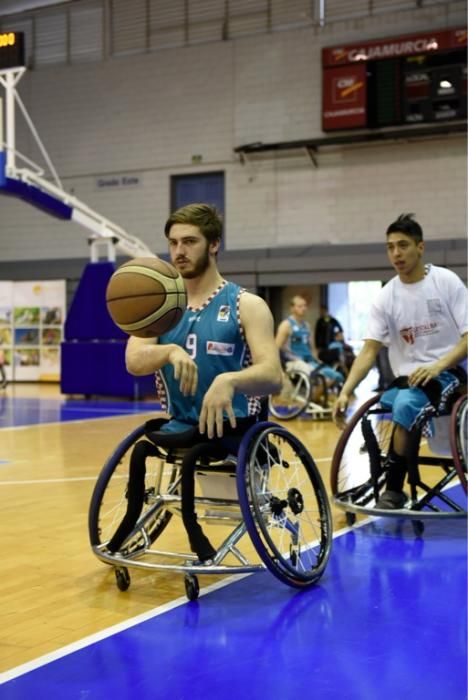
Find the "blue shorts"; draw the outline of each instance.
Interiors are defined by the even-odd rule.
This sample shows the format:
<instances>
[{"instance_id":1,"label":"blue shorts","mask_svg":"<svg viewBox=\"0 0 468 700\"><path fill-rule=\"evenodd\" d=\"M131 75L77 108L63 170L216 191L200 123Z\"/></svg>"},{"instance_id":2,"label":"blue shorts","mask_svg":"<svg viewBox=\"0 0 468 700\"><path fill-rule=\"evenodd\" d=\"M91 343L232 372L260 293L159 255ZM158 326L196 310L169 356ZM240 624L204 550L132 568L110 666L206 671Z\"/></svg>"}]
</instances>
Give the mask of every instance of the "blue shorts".
<instances>
[{"instance_id":1,"label":"blue shorts","mask_svg":"<svg viewBox=\"0 0 468 700\"><path fill-rule=\"evenodd\" d=\"M318 370L319 374L320 374L333 381L339 383L344 383L344 377L342 373L336 370L329 366L321 366Z\"/></svg>"},{"instance_id":2,"label":"blue shorts","mask_svg":"<svg viewBox=\"0 0 468 700\"><path fill-rule=\"evenodd\" d=\"M380 402L384 408L391 408L393 422L399 424L409 431L420 426L438 411L443 411L448 398L461 383L450 371L444 371L434 380L440 384L440 398L435 406L428 397L424 390L419 387L411 387L407 388L391 387L382 394Z\"/></svg>"}]
</instances>

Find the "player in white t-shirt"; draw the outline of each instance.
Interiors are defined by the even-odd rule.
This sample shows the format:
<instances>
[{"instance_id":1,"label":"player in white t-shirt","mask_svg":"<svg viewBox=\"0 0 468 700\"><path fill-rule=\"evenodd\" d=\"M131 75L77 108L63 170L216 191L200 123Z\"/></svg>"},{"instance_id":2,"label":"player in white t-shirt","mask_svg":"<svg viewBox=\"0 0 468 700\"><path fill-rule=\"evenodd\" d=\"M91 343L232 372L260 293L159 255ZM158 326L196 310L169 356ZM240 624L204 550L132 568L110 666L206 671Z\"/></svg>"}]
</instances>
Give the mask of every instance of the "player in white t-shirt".
<instances>
[{"instance_id":1,"label":"player in white t-shirt","mask_svg":"<svg viewBox=\"0 0 468 700\"><path fill-rule=\"evenodd\" d=\"M388 346L390 363L397 381L381 396L381 403L392 408L393 421L395 425L392 448L387 458L387 487L375 507L386 509L396 509L404 507L406 500L403 487L410 457L419 442L421 425L425 418L437 409L442 411L447 399L461 383L466 383L466 363L468 344L468 291L456 274L444 268L423 264L424 245L422 229L411 214L403 214L387 228L387 251L390 262L398 273L382 289L372 305L364 346L355 361L334 407L333 415L338 426L344 428L344 418L350 395L375 363L378 352L383 345Z\"/></svg>"}]
</instances>

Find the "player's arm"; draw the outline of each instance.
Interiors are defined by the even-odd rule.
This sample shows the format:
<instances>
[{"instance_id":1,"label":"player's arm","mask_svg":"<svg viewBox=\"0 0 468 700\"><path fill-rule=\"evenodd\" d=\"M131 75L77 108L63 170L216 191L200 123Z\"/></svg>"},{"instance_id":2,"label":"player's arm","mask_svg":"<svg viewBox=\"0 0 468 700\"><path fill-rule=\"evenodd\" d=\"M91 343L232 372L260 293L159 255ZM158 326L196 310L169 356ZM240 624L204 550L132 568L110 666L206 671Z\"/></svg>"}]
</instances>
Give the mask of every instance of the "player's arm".
<instances>
[{"instance_id":1,"label":"player's arm","mask_svg":"<svg viewBox=\"0 0 468 700\"><path fill-rule=\"evenodd\" d=\"M467 357L468 353L468 333L464 333L457 344L447 353L433 363L419 367L408 376L408 382L410 386L426 385L430 380L435 378L443 371L455 366Z\"/></svg>"},{"instance_id":2,"label":"player's arm","mask_svg":"<svg viewBox=\"0 0 468 700\"><path fill-rule=\"evenodd\" d=\"M215 378L205 395L200 415L199 428L201 433L206 433L209 438L222 436L224 415L226 414L233 428L236 422L232 406L232 400L235 393L250 395L267 395L281 389L282 375L278 349L275 343L273 319L269 308L261 298L249 293L243 293L240 300L240 318L252 356L252 365L239 371L222 373Z\"/></svg>"},{"instance_id":3,"label":"player's arm","mask_svg":"<svg viewBox=\"0 0 468 700\"><path fill-rule=\"evenodd\" d=\"M367 374L375 363L378 353L383 344L376 340L366 339L360 352L354 361L348 376L333 408L333 417L339 428L344 426L344 416L350 397L354 390Z\"/></svg>"},{"instance_id":4,"label":"player's arm","mask_svg":"<svg viewBox=\"0 0 468 700\"><path fill-rule=\"evenodd\" d=\"M276 334L275 341L277 348L281 351L287 352L289 350L288 345L289 339L291 332L291 326L288 320L283 320L279 325Z\"/></svg>"},{"instance_id":5,"label":"player's arm","mask_svg":"<svg viewBox=\"0 0 468 700\"><path fill-rule=\"evenodd\" d=\"M185 395L191 395L195 394L198 378L197 366L184 349L175 344L158 344L157 338L144 339L130 336L127 344L125 357L127 370L130 374L139 376L151 374L165 365L169 363L173 365L175 379L179 381L181 391Z\"/></svg>"}]
</instances>

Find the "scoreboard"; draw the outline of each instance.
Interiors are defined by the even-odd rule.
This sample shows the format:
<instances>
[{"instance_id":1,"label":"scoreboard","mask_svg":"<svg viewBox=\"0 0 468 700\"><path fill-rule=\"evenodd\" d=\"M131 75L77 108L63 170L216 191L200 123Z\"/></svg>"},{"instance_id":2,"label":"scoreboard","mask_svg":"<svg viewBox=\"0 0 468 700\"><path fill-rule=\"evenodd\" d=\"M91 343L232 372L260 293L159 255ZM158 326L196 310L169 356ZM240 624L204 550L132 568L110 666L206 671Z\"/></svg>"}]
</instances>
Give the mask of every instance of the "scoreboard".
<instances>
[{"instance_id":1,"label":"scoreboard","mask_svg":"<svg viewBox=\"0 0 468 700\"><path fill-rule=\"evenodd\" d=\"M25 64L24 37L23 32L8 32L4 33L0 33L0 70L8 68L14 68L26 65Z\"/></svg>"},{"instance_id":2,"label":"scoreboard","mask_svg":"<svg viewBox=\"0 0 468 700\"><path fill-rule=\"evenodd\" d=\"M322 124L324 132L354 128L372 128L423 123L466 118L467 114L467 29L452 29L442 31L387 39L339 47L324 48L322 54L323 78L322 101Z\"/></svg>"}]
</instances>

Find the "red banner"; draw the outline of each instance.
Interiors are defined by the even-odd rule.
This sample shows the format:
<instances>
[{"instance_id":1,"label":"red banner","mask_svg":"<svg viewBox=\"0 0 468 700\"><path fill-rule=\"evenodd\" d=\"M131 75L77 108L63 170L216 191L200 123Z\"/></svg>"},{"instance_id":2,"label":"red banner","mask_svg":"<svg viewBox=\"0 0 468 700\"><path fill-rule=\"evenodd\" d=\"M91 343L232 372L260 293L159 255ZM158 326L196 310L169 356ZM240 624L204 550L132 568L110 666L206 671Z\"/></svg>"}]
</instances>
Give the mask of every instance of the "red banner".
<instances>
[{"instance_id":1,"label":"red banner","mask_svg":"<svg viewBox=\"0 0 468 700\"><path fill-rule=\"evenodd\" d=\"M322 62L324 67L329 67L373 60L385 59L408 55L437 52L466 46L468 33L466 28L458 28L449 30L432 32L360 43L342 47L331 47L322 49Z\"/></svg>"},{"instance_id":2,"label":"red banner","mask_svg":"<svg viewBox=\"0 0 468 700\"><path fill-rule=\"evenodd\" d=\"M324 71L323 78L323 120L322 124L323 130L361 127L366 125L366 70L364 64L331 68Z\"/></svg>"}]
</instances>

